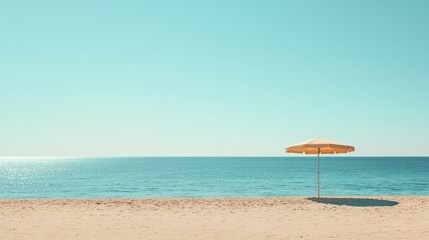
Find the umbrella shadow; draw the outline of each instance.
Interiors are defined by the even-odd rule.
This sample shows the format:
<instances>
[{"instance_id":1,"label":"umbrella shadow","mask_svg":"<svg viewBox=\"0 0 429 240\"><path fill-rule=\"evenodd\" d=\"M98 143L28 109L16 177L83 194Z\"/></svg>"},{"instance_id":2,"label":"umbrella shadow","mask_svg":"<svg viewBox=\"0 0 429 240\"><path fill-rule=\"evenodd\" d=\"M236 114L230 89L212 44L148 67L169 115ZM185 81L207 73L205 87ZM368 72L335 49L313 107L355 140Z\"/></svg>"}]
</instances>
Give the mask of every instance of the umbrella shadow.
<instances>
[{"instance_id":1,"label":"umbrella shadow","mask_svg":"<svg viewBox=\"0 0 429 240\"><path fill-rule=\"evenodd\" d=\"M310 197L309 200L320 203L338 205L348 206L361 207L383 207L394 206L399 204L400 203L396 201L386 200L377 199L361 198L322 198Z\"/></svg>"}]
</instances>

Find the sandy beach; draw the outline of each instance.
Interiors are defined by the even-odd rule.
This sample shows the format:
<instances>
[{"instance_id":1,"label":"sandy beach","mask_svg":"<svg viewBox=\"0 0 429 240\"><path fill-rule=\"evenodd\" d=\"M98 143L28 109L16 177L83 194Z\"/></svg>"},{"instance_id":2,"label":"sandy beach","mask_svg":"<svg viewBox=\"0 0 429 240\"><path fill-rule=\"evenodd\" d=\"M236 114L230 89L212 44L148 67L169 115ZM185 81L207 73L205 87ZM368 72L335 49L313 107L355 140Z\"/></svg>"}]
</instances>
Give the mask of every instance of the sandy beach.
<instances>
[{"instance_id":1,"label":"sandy beach","mask_svg":"<svg viewBox=\"0 0 429 240\"><path fill-rule=\"evenodd\" d=\"M429 239L429 197L411 197L327 198L321 200L298 197L268 197L264 198L205 198L183 199L57 199L35 200L0 200L0 240L14 239L185 239Z\"/></svg>"}]
</instances>

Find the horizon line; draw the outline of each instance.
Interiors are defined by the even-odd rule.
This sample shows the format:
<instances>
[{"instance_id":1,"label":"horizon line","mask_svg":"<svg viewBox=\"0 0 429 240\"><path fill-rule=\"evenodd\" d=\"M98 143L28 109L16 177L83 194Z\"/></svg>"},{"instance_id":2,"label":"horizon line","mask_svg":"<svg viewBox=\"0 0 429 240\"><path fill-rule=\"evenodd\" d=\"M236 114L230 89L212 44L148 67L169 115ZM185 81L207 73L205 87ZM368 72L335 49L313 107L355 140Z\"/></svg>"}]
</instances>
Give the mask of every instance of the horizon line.
<instances>
[{"instance_id":1,"label":"horizon line","mask_svg":"<svg viewBox=\"0 0 429 240\"><path fill-rule=\"evenodd\" d=\"M276 157L280 158L287 157L285 158L292 157L309 157L318 154L287 154L283 155L96 155L68 156L64 155L50 156L44 156L40 155L34 156L28 156L24 155L20 156L17 155L13 156L0 156L0 160L2 158L117 158L136 157L134 158L143 157L141 158L150 157L163 157L167 158L190 157L204 157L208 158L213 157L213 158L218 157L228 157L232 158L247 157L251 158L264 157ZM320 157L326 156L324 157L429 157L429 155L360 155L338 154L324 154Z\"/></svg>"}]
</instances>

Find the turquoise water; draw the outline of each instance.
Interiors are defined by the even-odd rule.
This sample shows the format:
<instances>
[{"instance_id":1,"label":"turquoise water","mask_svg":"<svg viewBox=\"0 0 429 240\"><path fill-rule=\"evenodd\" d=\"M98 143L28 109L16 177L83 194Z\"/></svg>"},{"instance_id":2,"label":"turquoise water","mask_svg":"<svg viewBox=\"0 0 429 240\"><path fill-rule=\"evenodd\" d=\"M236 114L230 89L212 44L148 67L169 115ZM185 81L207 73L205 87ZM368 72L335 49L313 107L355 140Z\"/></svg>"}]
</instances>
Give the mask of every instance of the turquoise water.
<instances>
[{"instance_id":1,"label":"turquoise water","mask_svg":"<svg viewBox=\"0 0 429 240\"><path fill-rule=\"evenodd\" d=\"M0 158L0 198L75 198L136 197L210 197L233 196L314 196L317 192L317 157L310 157L145 157L89 158ZM330 157L322 156L321 161L321 194L335 196L415 195L429 196L429 157Z\"/></svg>"}]
</instances>

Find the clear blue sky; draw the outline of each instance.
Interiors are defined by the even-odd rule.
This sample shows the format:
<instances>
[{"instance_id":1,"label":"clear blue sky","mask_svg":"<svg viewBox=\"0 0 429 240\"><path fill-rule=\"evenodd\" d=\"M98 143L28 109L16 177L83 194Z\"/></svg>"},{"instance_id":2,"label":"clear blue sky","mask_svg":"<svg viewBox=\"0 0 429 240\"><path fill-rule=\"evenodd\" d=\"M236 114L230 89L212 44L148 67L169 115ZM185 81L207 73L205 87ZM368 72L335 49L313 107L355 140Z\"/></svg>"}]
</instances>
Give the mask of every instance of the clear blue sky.
<instances>
[{"instance_id":1,"label":"clear blue sky","mask_svg":"<svg viewBox=\"0 0 429 240\"><path fill-rule=\"evenodd\" d=\"M0 155L82 156L107 155L284 155L284 146L319 136L354 145L358 151L353 155L429 155L429 1L218 1L23 1L1 0L0 6Z\"/></svg>"}]
</instances>

